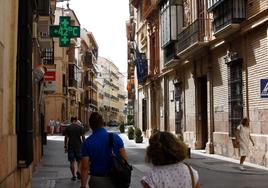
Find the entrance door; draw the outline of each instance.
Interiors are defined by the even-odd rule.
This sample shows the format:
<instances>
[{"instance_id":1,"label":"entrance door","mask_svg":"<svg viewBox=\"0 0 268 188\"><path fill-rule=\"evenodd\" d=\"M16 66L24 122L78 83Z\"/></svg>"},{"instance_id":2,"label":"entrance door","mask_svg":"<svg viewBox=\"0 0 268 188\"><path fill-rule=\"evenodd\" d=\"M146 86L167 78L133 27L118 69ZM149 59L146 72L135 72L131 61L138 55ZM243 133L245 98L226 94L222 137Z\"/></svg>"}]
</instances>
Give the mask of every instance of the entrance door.
<instances>
[{"instance_id":1,"label":"entrance door","mask_svg":"<svg viewBox=\"0 0 268 188\"><path fill-rule=\"evenodd\" d=\"M198 92L197 90L198 96L198 129L200 130L198 134L201 134L197 136L200 138L201 145L201 149L205 149L207 141L208 141L208 123L207 118L208 120L207 113L208 113L207 109L207 77L205 76L198 78Z\"/></svg>"},{"instance_id":2,"label":"entrance door","mask_svg":"<svg viewBox=\"0 0 268 188\"><path fill-rule=\"evenodd\" d=\"M174 98L175 100L175 130L176 134L182 134L182 119L183 115L182 106L182 85L181 83L177 83L176 85L175 83L175 94Z\"/></svg>"},{"instance_id":3,"label":"entrance door","mask_svg":"<svg viewBox=\"0 0 268 188\"><path fill-rule=\"evenodd\" d=\"M147 100L146 99L142 99L142 131L144 131L145 132L147 128L147 117L148 119L147 114Z\"/></svg>"}]
</instances>

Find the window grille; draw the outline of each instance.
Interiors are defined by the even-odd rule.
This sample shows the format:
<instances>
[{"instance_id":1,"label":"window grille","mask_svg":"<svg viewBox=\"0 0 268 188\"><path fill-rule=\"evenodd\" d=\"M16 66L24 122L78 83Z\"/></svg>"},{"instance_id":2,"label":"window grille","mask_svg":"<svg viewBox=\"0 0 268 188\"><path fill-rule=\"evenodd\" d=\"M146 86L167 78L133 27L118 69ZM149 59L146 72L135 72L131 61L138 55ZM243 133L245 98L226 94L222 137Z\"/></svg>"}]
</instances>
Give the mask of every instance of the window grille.
<instances>
[{"instance_id":1,"label":"window grille","mask_svg":"<svg viewBox=\"0 0 268 188\"><path fill-rule=\"evenodd\" d=\"M232 61L228 64L228 92L229 112L229 123L230 127L229 132L230 136L235 136L235 131L241 120L243 116L243 104L242 83L242 61L243 60L239 59L238 60Z\"/></svg>"},{"instance_id":2,"label":"window grille","mask_svg":"<svg viewBox=\"0 0 268 188\"><path fill-rule=\"evenodd\" d=\"M54 53L52 48L44 48L43 50L42 48L43 63L46 65L53 65L54 63Z\"/></svg>"}]
</instances>

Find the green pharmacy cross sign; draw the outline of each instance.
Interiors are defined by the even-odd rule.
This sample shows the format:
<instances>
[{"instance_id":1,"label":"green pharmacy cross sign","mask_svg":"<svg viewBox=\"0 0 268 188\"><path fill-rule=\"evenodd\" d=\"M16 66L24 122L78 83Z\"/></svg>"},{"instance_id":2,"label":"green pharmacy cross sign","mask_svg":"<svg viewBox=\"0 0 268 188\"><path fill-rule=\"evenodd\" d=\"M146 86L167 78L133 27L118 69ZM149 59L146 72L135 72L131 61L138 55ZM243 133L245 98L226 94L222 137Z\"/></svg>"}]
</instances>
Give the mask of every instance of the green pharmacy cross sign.
<instances>
[{"instance_id":1,"label":"green pharmacy cross sign","mask_svg":"<svg viewBox=\"0 0 268 188\"><path fill-rule=\"evenodd\" d=\"M71 26L70 23L70 17L66 16L60 16L60 25L54 25L50 26L50 36L53 37L58 37L60 42L60 47L66 47L70 46L70 38L73 38L80 37L80 26Z\"/></svg>"}]
</instances>

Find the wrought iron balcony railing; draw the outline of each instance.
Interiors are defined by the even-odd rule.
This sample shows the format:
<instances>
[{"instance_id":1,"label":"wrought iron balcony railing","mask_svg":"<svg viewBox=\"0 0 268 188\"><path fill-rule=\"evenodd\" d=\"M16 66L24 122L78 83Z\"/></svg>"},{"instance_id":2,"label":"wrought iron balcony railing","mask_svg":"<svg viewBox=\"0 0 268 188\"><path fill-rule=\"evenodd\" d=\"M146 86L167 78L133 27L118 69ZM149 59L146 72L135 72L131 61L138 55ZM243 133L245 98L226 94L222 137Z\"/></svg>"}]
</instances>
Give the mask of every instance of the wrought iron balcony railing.
<instances>
[{"instance_id":1,"label":"wrought iron balcony railing","mask_svg":"<svg viewBox=\"0 0 268 188\"><path fill-rule=\"evenodd\" d=\"M77 80L76 80L73 78L69 78L69 87L72 87L77 88L77 84L78 84Z\"/></svg>"},{"instance_id":2,"label":"wrought iron balcony railing","mask_svg":"<svg viewBox=\"0 0 268 188\"><path fill-rule=\"evenodd\" d=\"M178 35L178 43L177 54L179 54L183 51L192 47L193 45L207 42L210 40L211 40L212 33L211 28L211 19L198 19L191 24Z\"/></svg>"},{"instance_id":3,"label":"wrought iron balcony railing","mask_svg":"<svg viewBox=\"0 0 268 188\"><path fill-rule=\"evenodd\" d=\"M97 104L97 101L93 99L85 99L85 104L89 106L95 106L96 108Z\"/></svg>"}]
</instances>

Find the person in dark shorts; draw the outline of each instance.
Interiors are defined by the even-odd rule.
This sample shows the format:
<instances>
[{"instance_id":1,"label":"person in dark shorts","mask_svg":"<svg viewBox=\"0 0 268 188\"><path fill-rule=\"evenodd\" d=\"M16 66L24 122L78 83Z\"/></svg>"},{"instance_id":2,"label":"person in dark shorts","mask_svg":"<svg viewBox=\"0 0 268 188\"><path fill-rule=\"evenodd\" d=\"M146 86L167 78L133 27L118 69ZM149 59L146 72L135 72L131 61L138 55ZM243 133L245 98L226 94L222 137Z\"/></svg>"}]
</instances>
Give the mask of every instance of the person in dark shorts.
<instances>
[{"instance_id":1,"label":"person in dark shorts","mask_svg":"<svg viewBox=\"0 0 268 188\"><path fill-rule=\"evenodd\" d=\"M72 174L72 176L71 180L75 181L76 180L75 171L75 160L77 163L77 172L76 170L77 179L80 179L80 173L81 173L80 169L81 147L82 143L85 139L84 132L84 127L77 123L77 117L71 117L71 125L67 126L65 129L63 133L65 137L64 140L64 144L65 152L69 153L68 154L68 159L70 163L70 170Z\"/></svg>"}]
</instances>

